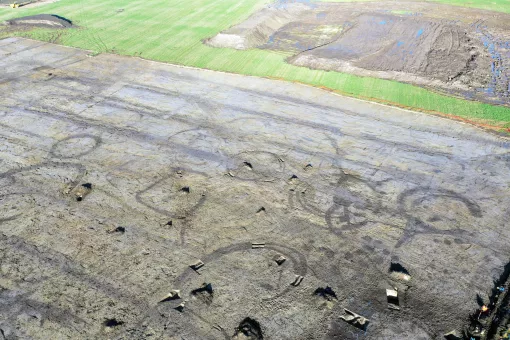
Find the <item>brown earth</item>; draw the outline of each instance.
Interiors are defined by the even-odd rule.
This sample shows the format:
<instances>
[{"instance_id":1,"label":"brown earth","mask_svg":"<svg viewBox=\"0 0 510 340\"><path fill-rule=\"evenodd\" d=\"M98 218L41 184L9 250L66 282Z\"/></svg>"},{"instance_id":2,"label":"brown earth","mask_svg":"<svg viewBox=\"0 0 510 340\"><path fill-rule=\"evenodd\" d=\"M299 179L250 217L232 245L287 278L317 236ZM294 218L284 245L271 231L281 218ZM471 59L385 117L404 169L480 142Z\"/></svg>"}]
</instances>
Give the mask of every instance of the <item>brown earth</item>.
<instances>
[{"instance_id":1,"label":"brown earth","mask_svg":"<svg viewBox=\"0 0 510 340\"><path fill-rule=\"evenodd\" d=\"M8 20L4 22L5 25L10 26L36 26L40 27L61 28L67 28L72 27L72 22L69 20L62 17L56 15L44 14L38 14L40 15L27 16L19 18Z\"/></svg>"},{"instance_id":2,"label":"brown earth","mask_svg":"<svg viewBox=\"0 0 510 340\"><path fill-rule=\"evenodd\" d=\"M207 42L214 46L242 48L260 48L294 52L287 62L297 65L311 68L337 71L406 82L435 89L466 98L501 104L510 104L510 71L506 65L510 56L509 30L510 16L506 14L467 8L416 2L325 3L285 3L279 2L255 14L246 21L221 33ZM268 24L278 20L279 25ZM236 46L227 42L238 41Z\"/></svg>"},{"instance_id":3,"label":"brown earth","mask_svg":"<svg viewBox=\"0 0 510 340\"><path fill-rule=\"evenodd\" d=\"M0 340L95 339L156 339L373 340L444 339L445 332L464 330L482 302L488 304L493 288L508 280L510 230L505 222L510 219L510 143L505 139L455 121L348 98L299 84L175 66L109 54L92 55L87 51L19 38L0 39ZM341 319L345 308L370 320L365 330ZM389 305L385 290L398 288L398 311ZM181 291L173 300L166 297L175 290ZM196 270L189 267L200 261L204 264Z\"/></svg>"}]
</instances>

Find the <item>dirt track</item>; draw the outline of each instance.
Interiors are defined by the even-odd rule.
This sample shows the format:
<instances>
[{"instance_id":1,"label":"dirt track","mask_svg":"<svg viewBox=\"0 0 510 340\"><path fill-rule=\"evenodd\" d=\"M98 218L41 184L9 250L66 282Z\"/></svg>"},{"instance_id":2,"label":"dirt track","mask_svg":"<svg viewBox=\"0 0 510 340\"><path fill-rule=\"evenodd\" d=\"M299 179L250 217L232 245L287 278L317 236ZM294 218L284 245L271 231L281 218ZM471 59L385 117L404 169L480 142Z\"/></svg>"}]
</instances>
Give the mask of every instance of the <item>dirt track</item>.
<instances>
[{"instance_id":1,"label":"dirt track","mask_svg":"<svg viewBox=\"0 0 510 340\"><path fill-rule=\"evenodd\" d=\"M391 1L340 3L316 3L303 0L295 2L291 1L281 1L268 6L241 23L210 39L207 43L213 46L243 49L260 48L277 50L294 53L287 62L300 66L316 69L332 70L366 76L397 80L431 88L465 98L506 105L510 104L510 70L508 66L510 59L510 15L476 9L421 2L401 2Z\"/></svg>"},{"instance_id":2,"label":"dirt track","mask_svg":"<svg viewBox=\"0 0 510 340\"><path fill-rule=\"evenodd\" d=\"M478 307L476 295L485 298L510 257L509 243L510 197L510 142L457 122L346 98L301 85L178 67L112 55L86 56L88 52L14 37L0 42L0 338L10 339L231 339L239 328L248 327L258 339L257 322L265 339L441 339L443 333L466 326L468 316ZM339 319L345 307L371 320L365 332ZM398 287L401 311L388 309L385 289ZM402 265L411 275L411 281L399 281L397 273L389 273L391 263ZM173 289L181 290L180 296L187 301L182 312L175 309L183 300L160 301ZM331 287L337 296L313 294L317 288ZM196 272L188 266L200 259L205 264ZM292 286L295 275L304 276L300 285ZM288 259L279 266L274 259L281 255ZM213 292L199 288L210 282ZM252 242L266 245L252 250ZM85 196L77 202L77 191Z\"/></svg>"}]
</instances>

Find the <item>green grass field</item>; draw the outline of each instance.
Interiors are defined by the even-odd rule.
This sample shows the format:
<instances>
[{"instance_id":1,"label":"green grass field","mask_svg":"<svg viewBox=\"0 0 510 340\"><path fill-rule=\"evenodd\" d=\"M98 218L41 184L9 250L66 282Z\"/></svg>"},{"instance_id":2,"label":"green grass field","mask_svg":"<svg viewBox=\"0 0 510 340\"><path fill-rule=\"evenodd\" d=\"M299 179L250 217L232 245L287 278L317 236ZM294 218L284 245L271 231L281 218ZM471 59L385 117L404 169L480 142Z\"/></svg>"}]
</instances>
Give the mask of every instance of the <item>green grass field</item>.
<instances>
[{"instance_id":1,"label":"green grass field","mask_svg":"<svg viewBox=\"0 0 510 340\"><path fill-rule=\"evenodd\" d=\"M147 59L229 72L282 79L328 88L347 95L432 112L438 112L505 128L510 128L510 109L448 97L411 85L385 80L355 76L347 74L308 69L287 64L285 54L264 50L239 51L205 46L202 41L231 26L242 21L255 11L265 5L269 0L153 0L149 1L135 0L61 0L57 2L33 8L0 8L0 21L22 16L43 13L57 14L73 21L79 28L63 31L40 29L18 32L9 32L0 28L0 38L16 35L102 52L112 52L124 55L136 55ZM436 0L442 2L498 10L510 13L510 0L486 1Z\"/></svg>"}]
</instances>

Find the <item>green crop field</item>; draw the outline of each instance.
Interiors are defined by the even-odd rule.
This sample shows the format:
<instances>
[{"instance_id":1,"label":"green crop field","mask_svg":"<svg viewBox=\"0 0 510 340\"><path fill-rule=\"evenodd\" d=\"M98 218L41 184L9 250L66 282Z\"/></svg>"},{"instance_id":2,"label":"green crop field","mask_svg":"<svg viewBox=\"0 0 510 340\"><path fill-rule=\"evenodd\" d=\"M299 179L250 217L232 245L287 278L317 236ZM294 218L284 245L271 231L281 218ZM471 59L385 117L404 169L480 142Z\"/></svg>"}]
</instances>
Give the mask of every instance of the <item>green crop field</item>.
<instances>
[{"instance_id":1,"label":"green crop field","mask_svg":"<svg viewBox=\"0 0 510 340\"><path fill-rule=\"evenodd\" d=\"M149 1L135 0L61 0L57 2L31 8L0 8L0 21L22 16L44 13L60 15L73 21L79 28L60 30L37 29L15 32L0 27L0 38L16 35L92 50L98 53L109 52L125 55L134 55L153 60L229 72L282 79L328 88L343 94L425 111L442 113L507 129L510 128L510 109L446 96L418 87L397 82L326 71L312 70L287 64L284 59L289 56L278 52L257 49L244 51L215 48L204 45L202 41L241 21L266 4L269 0L153 0ZM465 5L510 12L510 0L487 1L483 0L438 0L439 2Z\"/></svg>"}]
</instances>

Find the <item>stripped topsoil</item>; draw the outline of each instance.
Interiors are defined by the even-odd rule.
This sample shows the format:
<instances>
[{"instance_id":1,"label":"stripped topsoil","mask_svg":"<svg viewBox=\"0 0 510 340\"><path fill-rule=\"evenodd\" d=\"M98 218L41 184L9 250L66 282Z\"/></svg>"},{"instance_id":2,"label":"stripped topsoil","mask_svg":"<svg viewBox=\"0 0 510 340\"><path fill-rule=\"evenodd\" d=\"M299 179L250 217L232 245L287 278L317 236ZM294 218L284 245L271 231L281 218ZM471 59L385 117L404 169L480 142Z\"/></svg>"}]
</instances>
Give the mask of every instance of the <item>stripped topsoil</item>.
<instances>
[{"instance_id":1,"label":"stripped topsoil","mask_svg":"<svg viewBox=\"0 0 510 340\"><path fill-rule=\"evenodd\" d=\"M187 68L108 54L89 57L89 51L18 38L0 40L0 79L3 97L0 101L0 340L34 339L215 340L445 340L443 334L470 329L470 316L479 317L481 305L495 306L479 320L492 335L507 327L508 294L493 292L503 285L509 289L510 221L510 146L507 140L454 121L334 95L318 89L273 80Z\"/></svg>"},{"instance_id":2,"label":"stripped topsoil","mask_svg":"<svg viewBox=\"0 0 510 340\"><path fill-rule=\"evenodd\" d=\"M288 3L280 1L265 7L240 24L225 30L205 43L214 46L241 49L259 48L291 52L295 54L286 60L291 64L317 69L329 70L400 81L428 87L466 98L506 105L510 104L510 71L507 66L510 56L510 44L509 39L510 15L476 9L416 2L324 3Z\"/></svg>"},{"instance_id":3,"label":"stripped topsoil","mask_svg":"<svg viewBox=\"0 0 510 340\"><path fill-rule=\"evenodd\" d=\"M69 28L73 26L71 21L65 18L56 15L48 14L38 14L40 15L27 16L19 18L8 20L3 23L9 26L35 26L39 27L62 28Z\"/></svg>"}]
</instances>

